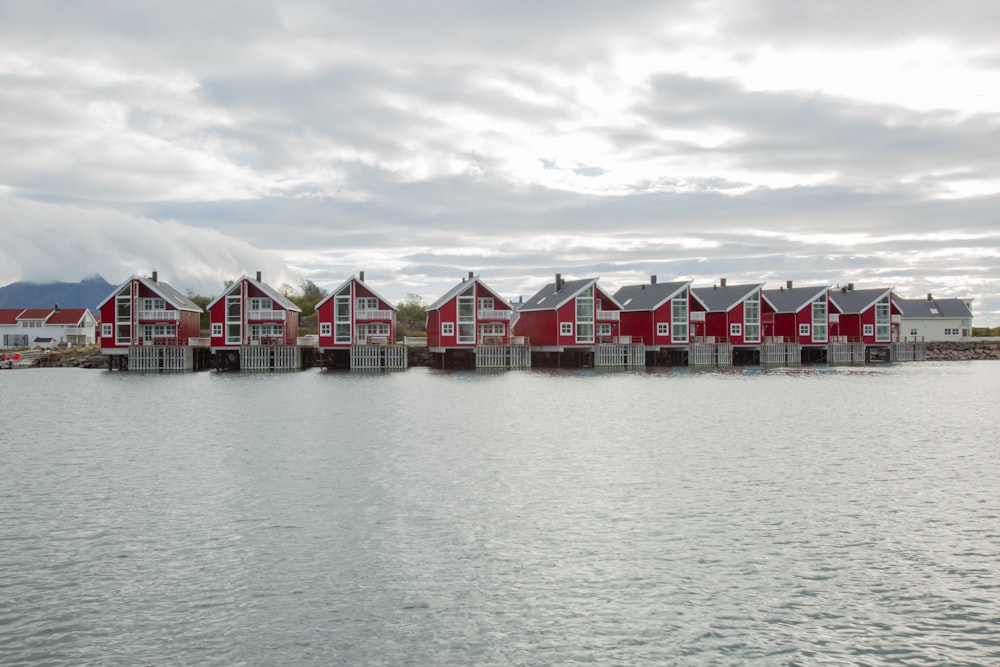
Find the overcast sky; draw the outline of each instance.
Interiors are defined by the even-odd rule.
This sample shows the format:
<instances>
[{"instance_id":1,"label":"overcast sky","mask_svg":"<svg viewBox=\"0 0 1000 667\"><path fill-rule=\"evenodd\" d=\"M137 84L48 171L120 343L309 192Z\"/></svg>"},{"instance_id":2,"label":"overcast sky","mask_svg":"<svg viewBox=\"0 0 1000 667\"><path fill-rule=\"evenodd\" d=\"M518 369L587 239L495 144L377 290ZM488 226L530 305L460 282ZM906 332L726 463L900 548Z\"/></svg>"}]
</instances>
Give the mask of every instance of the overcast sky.
<instances>
[{"instance_id":1,"label":"overcast sky","mask_svg":"<svg viewBox=\"0 0 1000 667\"><path fill-rule=\"evenodd\" d=\"M557 272L568 278L599 276L609 290L656 275L661 280L756 282L894 287L903 297L973 297L978 325L1000 325L1000 1L844 0L819 3L800 0L403 2L104 1L70 2L0 0L0 282L74 280L98 273L112 283L155 269L173 286L214 297L225 281L260 269L273 286L309 279L330 289L361 269L372 286L394 301L416 293L428 304L473 270L504 297L530 296Z\"/></svg>"}]
</instances>

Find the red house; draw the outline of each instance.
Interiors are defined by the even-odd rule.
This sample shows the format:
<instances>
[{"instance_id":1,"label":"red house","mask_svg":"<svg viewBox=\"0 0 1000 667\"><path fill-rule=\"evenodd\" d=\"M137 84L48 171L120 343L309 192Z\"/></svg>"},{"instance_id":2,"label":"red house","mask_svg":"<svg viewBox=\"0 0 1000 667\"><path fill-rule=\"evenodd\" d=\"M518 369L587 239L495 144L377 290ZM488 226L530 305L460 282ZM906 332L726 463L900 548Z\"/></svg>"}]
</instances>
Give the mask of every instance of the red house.
<instances>
[{"instance_id":1,"label":"red house","mask_svg":"<svg viewBox=\"0 0 1000 667\"><path fill-rule=\"evenodd\" d=\"M620 329L621 335L630 337L632 341L644 343L648 349L659 351L669 347L686 348L689 342L689 298L691 281L658 283L655 275L651 277L649 284L624 286L613 295L622 308Z\"/></svg>"},{"instance_id":2,"label":"red house","mask_svg":"<svg viewBox=\"0 0 1000 667\"><path fill-rule=\"evenodd\" d=\"M898 311L893 308L891 288L855 290L852 283L842 288L831 290L829 299L831 309L830 335L841 342L862 343L867 346L889 345L892 341L894 313L898 321Z\"/></svg>"},{"instance_id":3,"label":"red house","mask_svg":"<svg viewBox=\"0 0 1000 667\"><path fill-rule=\"evenodd\" d=\"M427 308L427 345L431 353L442 353L449 349L471 349L480 344L510 344L510 325L513 309L507 302L471 272L468 276Z\"/></svg>"},{"instance_id":4,"label":"red house","mask_svg":"<svg viewBox=\"0 0 1000 667\"><path fill-rule=\"evenodd\" d=\"M299 332L299 318L301 309L269 285L261 281L261 273L257 272L255 279L243 275L208 305L210 320L210 345L213 350L235 350L245 346L270 345L295 345Z\"/></svg>"},{"instance_id":5,"label":"red house","mask_svg":"<svg viewBox=\"0 0 1000 667\"><path fill-rule=\"evenodd\" d=\"M315 306L318 317L318 347L324 358L324 365L330 368L390 368L401 369L407 366L406 347L395 343L397 335L397 308L364 282L364 272L359 272L357 277L351 277L335 289Z\"/></svg>"},{"instance_id":6,"label":"red house","mask_svg":"<svg viewBox=\"0 0 1000 667\"><path fill-rule=\"evenodd\" d=\"M762 323L765 340L775 340L779 339L783 342L795 342L805 346L827 345L829 338L829 285L793 288L793 282L789 281L783 288L763 290L761 294Z\"/></svg>"},{"instance_id":7,"label":"red house","mask_svg":"<svg viewBox=\"0 0 1000 667\"><path fill-rule=\"evenodd\" d=\"M478 278L472 271L468 276L427 308L426 326L428 351L437 357L441 368L500 367L506 368L530 366L530 350L528 341L511 336L511 323L514 311L507 302Z\"/></svg>"},{"instance_id":8,"label":"red house","mask_svg":"<svg viewBox=\"0 0 1000 667\"><path fill-rule=\"evenodd\" d=\"M554 282L545 286L517 309L512 331L514 336L522 336L531 342L532 353L561 354L565 352L584 353L592 355L597 344L603 342L611 343L620 340L621 305L597 285L597 278L564 281L560 274L556 274ZM587 364L587 358L582 354L576 354L566 360ZM539 357L538 362L553 361L561 364L561 357L545 358Z\"/></svg>"},{"instance_id":9,"label":"red house","mask_svg":"<svg viewBox=\"0 0 1000 667\"><path fill-rule=\"evenodd\" d=\"M719 284L708 287L691 289L691 334L694 338L707 342L728 343L734 346L757 346L761 341L761 314L760 305L762 284L752 284L728 286L724 278Z\"/></svg>"},{"instance_id":10,"label":"red house","mask_svg":"<svg viewBox=\"0 0 1000 667\"><path fill-rule=\"evenodd\" d=\"M133 276L121 284L98 306L101 324L101 343L102 355L127 355L130 347L157 345L181 346L187 345L190 338L198 338L200 331L200 317L203 310L187 297L166 283L158 281L158 274L154 271L151 277Z\"/></svg>"}]
</instances>

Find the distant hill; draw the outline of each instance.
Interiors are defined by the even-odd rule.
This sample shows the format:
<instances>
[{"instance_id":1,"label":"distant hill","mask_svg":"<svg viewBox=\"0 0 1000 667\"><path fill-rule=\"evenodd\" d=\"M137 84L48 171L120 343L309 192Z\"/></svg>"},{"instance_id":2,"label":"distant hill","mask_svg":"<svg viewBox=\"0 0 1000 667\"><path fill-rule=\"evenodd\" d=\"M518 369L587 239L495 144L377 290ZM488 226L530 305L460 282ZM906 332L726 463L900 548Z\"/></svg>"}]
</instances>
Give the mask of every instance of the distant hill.
<instances>
[{"instance_id":1,"label":"distant hill","mask_svg":"<svg viewBox=\"0 0 1000 667\"><path fill-rule=\"evenodd\" d=\"M98 304L106 298L115 287L100 276L93 276L76 283L48 283L16 282L0 288L0 308L49 308L57 304L62 308L88 308L95 312Z\"/></svg>"}]
</instances>

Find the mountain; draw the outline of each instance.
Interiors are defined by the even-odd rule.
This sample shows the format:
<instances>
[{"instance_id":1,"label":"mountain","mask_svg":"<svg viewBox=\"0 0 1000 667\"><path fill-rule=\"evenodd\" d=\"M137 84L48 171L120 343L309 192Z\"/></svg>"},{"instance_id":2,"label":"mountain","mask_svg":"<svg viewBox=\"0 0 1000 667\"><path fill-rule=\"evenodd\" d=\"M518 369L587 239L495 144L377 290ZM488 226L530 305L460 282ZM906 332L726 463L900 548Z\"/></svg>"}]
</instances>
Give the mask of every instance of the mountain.
<instances>
[{"instance_id":1,"label":"mountain","mask_svg":"<svg viewBox=\"0 0 1000 667\"><path fill-rule=\"evenodd\" d=\"M98 304L102 301L113 291L115 287L100 276L92 276L75 283L49 283L15 282L0 288L0 308L49 308L57 304L62 308L88 308L95 312Z\"/></svg>"}]
</instances>

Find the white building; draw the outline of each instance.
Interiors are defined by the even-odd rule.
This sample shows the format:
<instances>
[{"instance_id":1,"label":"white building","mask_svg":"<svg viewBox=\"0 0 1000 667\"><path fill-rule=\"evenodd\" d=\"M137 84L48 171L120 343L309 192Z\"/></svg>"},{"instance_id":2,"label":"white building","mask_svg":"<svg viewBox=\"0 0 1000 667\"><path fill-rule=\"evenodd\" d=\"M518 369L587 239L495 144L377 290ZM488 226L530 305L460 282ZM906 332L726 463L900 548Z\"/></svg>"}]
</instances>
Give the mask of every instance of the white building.
<instances>
[{"instance_id":1,"label":"white building","mask_svg":"<svg viewBox=\"0 0 1000 667\"><path fill-rule=\"evenodd\" d=\"M96 340L96 319L87 308L77 308L61 309L57 306L53 308L39 309L0 309L0 348L52 348L62 345L82 345L93 344Z\"/></svg>"},{"instance_id":2,"label":"white building","mask_svg":"<svg viewBox=\"0 0 1000 667\"><path fill-rule=\"evenodd\" d=\"M959 341L970 340L972 336L973 316L971 308L973 300L956 298L944 299L935 299L929 293L925 299L904 299L893 296L893 303L900 311L899 340L936 341Z\"/></svg>"}]
</instances>

